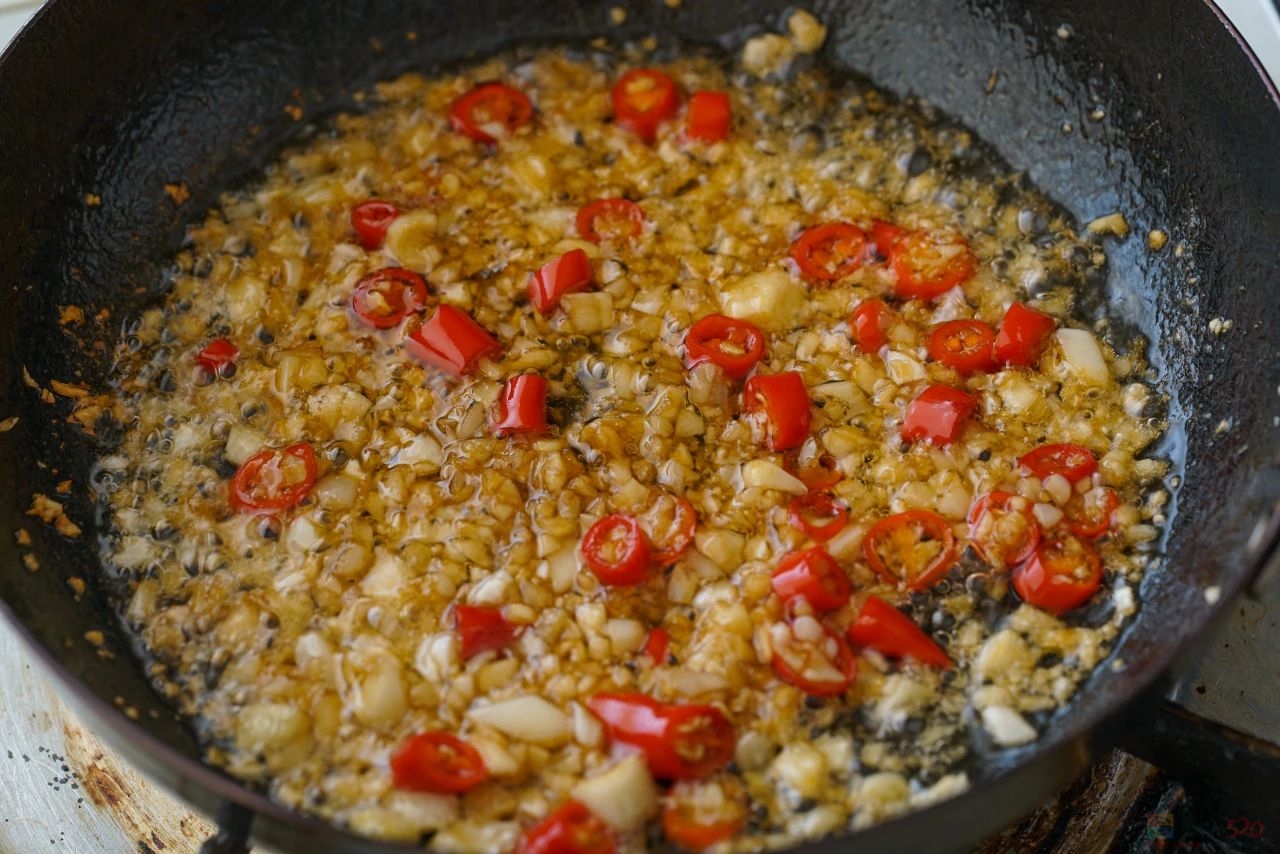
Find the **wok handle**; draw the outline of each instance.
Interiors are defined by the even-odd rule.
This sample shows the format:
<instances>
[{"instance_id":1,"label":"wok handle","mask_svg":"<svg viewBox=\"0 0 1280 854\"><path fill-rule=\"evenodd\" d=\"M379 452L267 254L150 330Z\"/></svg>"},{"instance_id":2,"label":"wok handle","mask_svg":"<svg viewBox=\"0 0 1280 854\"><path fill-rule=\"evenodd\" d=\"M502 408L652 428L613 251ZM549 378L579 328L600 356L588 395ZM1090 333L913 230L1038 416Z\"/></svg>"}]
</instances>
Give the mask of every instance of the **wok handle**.
<instances>
[{"instance_id":1,"label":"wok handle","mask_svg":"<svg viewBox=\"0 0 1280 854\"><path fill-rule=\"evenodd\" d=\"M224 801L217 811L216 820L218 827L217 833L205 841L200 848L200 854L248 854L250 830L254 815L249 809L230 801Z\"/></svg>"}]
</instances>

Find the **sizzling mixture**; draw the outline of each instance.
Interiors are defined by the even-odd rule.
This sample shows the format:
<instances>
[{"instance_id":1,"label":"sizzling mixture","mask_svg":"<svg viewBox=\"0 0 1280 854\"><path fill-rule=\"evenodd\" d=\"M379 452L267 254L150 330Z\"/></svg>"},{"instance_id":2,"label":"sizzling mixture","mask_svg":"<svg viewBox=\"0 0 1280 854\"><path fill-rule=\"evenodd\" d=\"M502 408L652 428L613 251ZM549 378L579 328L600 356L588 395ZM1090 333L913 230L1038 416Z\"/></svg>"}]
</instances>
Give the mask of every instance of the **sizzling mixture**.
<instances>
[{"instance_id":1,"label":"sizzling mixture","mask_svg":"<svg viewBox=\"0 0 1280 854\"><path fill-rule=\"evenodd\" d=\"M379 87L360 114L343 116L193 228L164 305L147 312L120 353L117 390L133 419L118 454L102 460L105 563L131 590L125 611L159 686L198 727L210 761L265 787L277 800L372 837L417 841L437 851L760 850L864 826L963 791L970 757L1028 743L1101 661L1128 616L1163 499L1160 463L1137 456L1160 433L1139 357L1118 355L1073 314L1076 297L1106 261L1066 216L983 152L971 135L861 86L841 87L791 61L822 42L821 25L801 13L787 36L763 36L733 63L696 55L660 63L641 48L524 52L431 80L412 75Z\"/></svg>"}]
</instances>

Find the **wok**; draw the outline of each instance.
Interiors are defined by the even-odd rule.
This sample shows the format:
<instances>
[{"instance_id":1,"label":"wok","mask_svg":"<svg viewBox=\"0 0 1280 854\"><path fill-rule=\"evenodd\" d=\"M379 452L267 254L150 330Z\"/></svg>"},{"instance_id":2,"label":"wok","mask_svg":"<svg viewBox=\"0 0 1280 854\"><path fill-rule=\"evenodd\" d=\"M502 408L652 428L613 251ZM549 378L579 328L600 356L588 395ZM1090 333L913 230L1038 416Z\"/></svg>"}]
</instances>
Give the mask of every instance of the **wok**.
<instances>
[{"instance_id":1,"label":"wok","mask_svg":"<svg viewBox=\"0 0 1280 854\"><path fill-rule=\"evenodd\" d=\"M274 152L335 110L354 107L353 92L409 69L430 70L518 42L580 41L606 31L617 38L647 33L734 48L755 32L780 27L790 4L781 0L689 0L677 10L655 0L629 0L625 25L610 26L607 5L563 0L312 0L300 4L213 0L57 0L43 10L0 62L0 282L11 309L0 316L0 416L19 416L15 427L0 435L0 524L29 532L31 545L0 537L0 597L3 608L79 709L118 750L185 799L233 826L232 843L250 821L256 838L284 849L386 850L277 805L201 761L194 735L153 692L115 620L98 563L88 477L92 463L119 435L105 419L90 433L67 420L83 399L63 396L53 379L102 391L112 343L162 290L186 223L202 218L221 190L249 181ZM1128 216L1134 235L1110 243L1108 275L1083 308L1111 313L1110 339L1123 346L1142 334L1168 403L1168 435L1155 453L1173 461L1173 498L1158 560L1141 589L1141 612L1114 651L1118 669L1104 666L1034 745L976 753L970 792L920 813L855 834L859 850L930 850L962 845L1013 819L1065 784L1150 710L1176 660L1274 556L1280 514L1280 114L1276 92L1218 10L1200 0L1080 0L1070 4L1000 0L812 3L831 30L821 61L860 72L893 93L919 96L972 129L1082 221L1118 210ZM53 497L65 478L73 485L62 501L84 535L66 538L27 515L34 491ZM848 835L809 845L806 851L842 850L855 842ZM1164 251L1149 251L1144 236L1154 227L1171 235ZM1211 333L1210 319L1232 319L1228 334ZM84 308L83 322L58 311L69 304ZM74 576L88 581L83 596L67 583ZM94 629L105 633L102 645L85 642Z\"/></svg>"}]
</instances>

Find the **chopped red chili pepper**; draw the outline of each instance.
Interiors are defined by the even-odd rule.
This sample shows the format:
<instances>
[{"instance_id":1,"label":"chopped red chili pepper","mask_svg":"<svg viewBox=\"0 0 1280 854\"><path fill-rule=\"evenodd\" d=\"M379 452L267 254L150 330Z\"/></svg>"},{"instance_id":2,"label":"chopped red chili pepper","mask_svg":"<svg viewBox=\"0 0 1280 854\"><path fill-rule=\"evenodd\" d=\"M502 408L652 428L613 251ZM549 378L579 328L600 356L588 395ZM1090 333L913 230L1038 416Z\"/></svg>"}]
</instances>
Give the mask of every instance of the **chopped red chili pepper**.
<instances>
[{"instance_id":1,"label":"chopped red chili pepper","mask_svg":"<svg viewBox=\"0 0 1280 854\"><path fill-rule=\"evenodd\" d=\"M870 596L863 605L847 632L848 639L856 646L875 650L892 658L910 658L929 666L946 669L953 666L953 662L938 644L934 641L912 620L895 607L876 596Z\"/></svg>"},{"instance_id":2,"label":"chopped red chili pepper","mask_svg":"<svg viewBox=\"0 0 1280 854\"><path fill-rule=\"evenodd\" d=\"M1041 536L1041 527L1032 512L1032 502L1017 494L1001 491L995 491L983 495L973 503L968 515L970 543L981 558L997 570L1007 569L1026 559L1038 544Z\"/></svg>"},{"instance_id":3,"label":"chopped red chili pepper","mask_svg":"<svg viewBox=\"0 0 1280 854\"><path fill-rule=\"evenodd\" d=\"M754 324L718 314L712 314L701 318L692 325L686 334L684 343L686 350L685 365L689 368L708 361L718 366L729 378L738 379L750 372L764 355L765 343L764 333Z\"/></svg>"},{"instance_id":4,"label":"chopped red chili pepper","mask_svg":"<svg viewBox=\"0 0 1280 854\"><path fill-rule=\"evenodd\" d=\"M924 589L943 576L954 565L958 558L954 533L948 520L931 511L915 509L887 517L874 524L868 531L863 540L863 550L866 561L874 571L887 581L909 590Z\"/></svg>"},{"instance_id":5,"label":"chopped red chili pepper","mask_svg":"<svg viewBox=\"0 0 1280 854\"><path fill-rule=\"evenodd\" d=\"M405 346L410 355L422 362L457 376L463 376L471 371L482 356L499 357L502 351L500 344L468 314L452 305L442 304L430 319L413 330L406 339Z\"/></svg>"},{"instance_id":6,"label":"chopped red chili pepper","mask_svg":"<svg viewBox=\"0 0 1280 854\"><path fill-rule=\"evenodd\" d=\"M532 103L522 91L502 83L491 82L478 85L456 99L450 109L451 124L456 131L482 143L493 144L513 134L516 130L530 121L533 113Z\"/></svg>"},{"instance_id":7,"label":"chopped red chili pepper","mask_svg":"<svg viewBox=\"0 0 1280 854\"><path fill-rule=\"evenodd\" d=\"M849 324L854 341L862 351L871 354L877 353L888 341L888 332L897 321L897 315L884 301L878 298L863 300L855 309L850 317Z\"/></svg>"},{"instance_id":8,"label":"chopped red chili pepper","mask_svg":"<svg viewBox=\"0 0 1280 854\"><path fill-rule=\"evenodd\" d=\"M1038 478L1044 480L1054 474L1060 474L1073 483L1091 475L1097 470L1098 465L1096 456L1086 448L1075 444L1051 444L1038 447L1019 458L1019 466Z\"/></svg>"},{"instance_id":9,"label":"chopped red chili pepper","mask_svg":"<svg viewBox=\"0 0 1280 854\"><path fill-rule=\"evenodd\" d=\"M992 370L995 366L992 356L992 346L996 336L995 330L988 324L979 320L954 320L939 325L930 333L929 352L934 359L954 369L963 376Z\"/></svg>"},{"instance_id":10,"label":"chopped red chili pepper","mask_svg":"<svg viewBox=\"0 0 1280 854\"><path fill-rule=\"evenodd\" d=\"M231 477L228 490L228 500L233 509L241 512L264 513L288 509L297 505L309 494L316 480L317 470L313 449L307 442L300 442L282 449L264 449L246 460Z\"/></svg>"},{"instance_id":11,"label":"chopped red chili pepper","mask_svg":"<svg viewBox=\"0 0 1280 854\"><path fill-rule=\"evenodd\" d=\"M568 801L542 821L525 832L516 846L515 854L615 854L616 848L613 832L606 823L578 801Z\"/></svg>"},{"instance_id":12,"label":"chopped red chili pepper","mask_svg":"<svg viewBox=\"0 0 1280 854\"><path fill-rule=\"evenodd\" d=\"M356 285L352 293L351 308L357 319L365 325L379 329L387 329L395 326L411 313L425 307L427 299L427 285L423 277L418 274L402 268L385 268L365 276Z\"/></svg>"},{"instance_id":13,"label":"chopped red chili pepper","mask_svg":"<svg viewBox=\"0 0 1280 854\"><path fill-rule=\"evenodd\" d=\"M673 790L662 816L663 831L667 840L689 851L702 851L720 842L730 839L744 827L748 816L744 797L717 799L713 806L680 798L680 787L676 786Z\"/></svg>"},{"instance_id":14,"label":"chopped red chili pepper","mask_svg":"<svg viewBox=\"0 0 1280 854\"><path fill-rule=\"evenodd\" d=\"M223 376L228 373L227 368L236 362L239 352L238 347L227 338L217 338L206 344L197 354L196 361L201 368L210 374L217 376Z\"/></svg>"},{"instance_id":15,"label":"chopped red chili pepper","mask_svg":"<svg viewBox=\"0 0 1280 854\"><path fill-rule=\"evenodd\" d=\"M852 587L847 574L824 548L818 546L785 555L772 573L771 584L774 591L787 605L802 597L814 611L821 612L836 610L844 606L850 599Z\"/></svg>"},{"instance_id":16,"label":"chopped red chili pepper","mask_svg":"<svg viewBox=\"0 0 1280 854\"><path fill-rule=\"evenodd\" d=\"M646 695L637 693L602 693L592 697L586 702L591 711L604 722L611 740L639 748L644 754L651 773L660 780L701 779L727 765L733 755L735 740L733 727L721 710L709 705L661 703Z\"/></svg>"},{"instance_id":17,"label":"chopped red chili pepper","mask_svg":"<svg viewBox=\"0 0 1280 854\"><path fill-rule=\"evenodd\" d=\"M809 396L802 377L798 372L790 371L772 375L755 375L748 380L743 391L744 412L750 417L758 420L764 429L767 447L774 451L783 451L800 446L809 436L811 420Z\"/></svg>"},{"instance_id":18,"label":"chopped red chili pepper","mask_svg":"<svg viewBox=\"0 0 1280 854\"><path fill-rule=\"evenodd\" d=\"M864 264L867 259L867 241L865 232L857 226L849 223L838 222L824 224L807 229L798 236L792 245L790 255L806 278L819 282L833 282L848 276Z\"/></svg>"},{"instance_id":19,"label":"chopped red chili pepper","mask_svg":"<svg viewBox=\"0 0 1280 854\"><path fill-rule=\"evenodd\" d=\"M488 778L488 772L478 751L466 742L449 733L436 731L420 733L412 737L391 756L390 762L393 784L398 789L445 794L457 794L475 787Z\"/></svg>"},{"instance_id":20,"label":"chopped red chili pepper","mask_svg":"<svg viewBox=\"0 0 1280 854\"><path fill-rule=\"evenodd\" d=\"M602 583L614 586L633 586L642 582L646 577L650 563L650 547L644 534L635 518L619 513L599 519L587 532L582 543L582 553L590 569Z\"/></svg>"},{"instance_id":21,"label":"chopped red chili pepper","mask_svg":"<svg viewBox=\"0 0 1280 854\"><path fill-rule=\"evenodd\" d=\"M903 440L909 442L926 441L937 446L944 446L953 442L959 435L965 420L978 404L975 396L947 386L934 384L929 386L914 400L907 407L900 433Z\"/></svg>"},{"instance_id":22,"label":"chopped red chili pepper","mask_svg":"<svg viewBox=\"0 0 1280 854\"><path fill-rule=\"evenodd\" d=\"M496 406L496 419L492 428L496 435L501 436L516 434L536 434L545 433L548 427L546 417L547 381L544 377L534 374L523 374L507 379Z\"/></svg>"},{"instance_id":23,"label":"chopped red chili pepper","mask_svg":"<svg viewBox=\"0 0 1280 854\"><path fill-rule=\"evenodd\" d=\"M529 298L536 308L545 315L556 308L563 295L583 290L591 285L593 273L590 260L585 251L581 249L573 249L543 266L530 280L528 286Z\"/></svg>"},{"instance_id":24,"label":"chopped red chili pepper","mask_svg":"<svg viewBox=\"0 0 1280 854\"><path fill-rule=\"evenodd\" d=\"M609 198L596 200L585 205L577 212L576 225L579 234L583 239L596 243L608 240L618 240L638 236L643 232L644 214L640 206L633 202L622 198Z\"/></svg>"},{"instance_id":25,"label":"chopped red chili pepper","mask_svg":"<svg viewBox=\"0 0 1280 854\"><path fill-rule=\"evenodd\" d=\"M682 557L694 539L697 521L697 512L686 499L658 490L638 520L651 548L650 563L664 568L674 563Z\"/></svg>"},{"instance_id":26,"label":"chopped red chili pepper","mask_svg":"<svg viewBox=\"0 0 1280 854\"><path fill-rule=\"evenodd\" d=\"M913 298L932 299L970 278L975 271L977 262L964 237L956 232L944 229L911 231L895 240L890 252L890 264L896 275L895 294L905 299Z\"/></svg>"},{"instance_id":27,"label":"chopped red chili pepper","mask_svg":"<svg viewBox=\"0 0 1280 854\"><path fill-rule=\"evenodd\" d=\"M679 93L674 80L662 72L647 67L626 72L615 85L611 94L616 124L634 133L646 142L652 142L661 123L675 114L679 105Z\"/></svg>"},{"instance_id":28,"label":"chopped red chili pepper","mask_svg":"<svg viewBox=\"0 0 1280 854\"><path fill-rule=\"evenodd\" d=\"M501 608L489 606L475 606L460 604L454 607L453 612L454 627L458 635L460 656L465 661L484 652L497 651L504 648L515 638L517 630L504 616Z\"/></svg>"},{"instance_id":29,"label":"chopped red chili pepper","mask_svg":"<svg viewBox=\"0 0 1280 854\"><path fill-rule=\"evenodd\" d=\"M670 635L664 628L656 627L649 632L643 648L644 655L648 657L655 667L667 664L670 642Z\"/></svg>"},{"instance_id":30,"label":"chopped red chili pepper","mask_svg":"<svg viewBox=\"0 0 1280 854\"><path fill-rule=\"evenodd\" d=\"M838 503L830 496L820 492L811 492L805 495L794 498L788 505L788 517L791 524L808 537L816 541L825 542L835 536L846 526L848 519L848 509Z\"/></svg>"},{"instance_id":31,"label":"chopped red chili pepper","mask_svg":"<svg viewBox=\"0 0 1280 854\"><path fill-rule=\"evenodd\" d=\"M881 220L873 220L870 231L871 239L880 261L888 261L893 246L902 235L906 233L904 229L892 223Z\"/></svg>"},{"instance_id":32,"label":"chopped red chili pepper","mask_svg":"<svg viewBox=\"0 0 1280 854\"><path fill-rule=\"evenodd\" d=\"M1119 499L1115 490L1109 487L1099 486L1082 493L1074 492L1065 509L1067 528L1078 536L1091 539L1103 536L1110 529L1112 517L1119 503Z\"/></svg>"},{"instance_id":33,"label":"chopped red chili pepper","mask_svg":"<svg viewBox=\"0 0 1280 854\"><path fill-rule=\"evenodd\" d=\"M685 135L687 139L708 143L720 142L728 137L732 123L732 110L729 95L723 92L707 91L696 91L689 100L686 120Z\"/></svg>"},{"instance_id":34,"label":"chopped red chili pepper","mask_svg":"<svg viewBox=\"0 0 1280 854\"><path fill-rule=\"evenodd\" d=\"M844 478L837 459L830 454L817 451L806 453L805 447L789 450L783 454L783 466L786 471L803 482L808 489L819 491L830 489L838 484Z\"/></svg>"},{"instance_id":35,"label":"chopped red chili pepper","mask_svg":"<svg viewBox=\"0 0 1280 854\"><path fill-rule=\"evenodd\" d=\"M1103 573L1101 560L1096 550L1088 541L1071 534L1042 541L1028 560L1013 570L1011 577L1013 587L1022 599L1032 605L1055 614L1060 614L1078 607L1088 601L1101 585Z\"/></svg>"},{"instance_id":36,"label":"chopped red chili pepper","mask_svg":"<svg viewBox=\"0 0 1280 854\"><path fill-rule=\"evenodd\" d=\"M773 626L769 634L772 650L772 667L779 678L814 696L836 696L844 693L856 679L857 665L855 657L842 636L812 616L801 615Z\"/></svg>"},{"instance_id":37,"label":"chopped red chili pepper","mask_svg":"<svg viewBox=\"0 0 1280 854\"><path fill-rule=\"evenodd\" d=\"M388 228L394 220L400 216L400 211L394 204L381 200L374 199L362 203L353 208L350 215L350 221L361 246L370 252L383 246Z\"/></svg>"},{"instance_id":38,"label":"chopped red chili pepper","mask_svg":"<svg viewBox=\"0 0 1280 854\"><path fill-rule=\"evenodd\" d=\"M998 335L994 339L992 351L994 360L1002 365L1032 366L1039 357L1057 324L1053 318L1020 302L1015 302L1010 305L1002 321Z\"/></svg>"},{"instance_id":39,"label":"chopped red chili pepper","mask_svg":"<svg viewBox=\"0 0 1280 854\"><path fill-rule=\"evenodd\" d=\"M578 801L568 801L542 821L527 830L518 843L515 850L516 854L615 854L616 848L613 832L606 823Z\"/></svg>"}]
</instances>

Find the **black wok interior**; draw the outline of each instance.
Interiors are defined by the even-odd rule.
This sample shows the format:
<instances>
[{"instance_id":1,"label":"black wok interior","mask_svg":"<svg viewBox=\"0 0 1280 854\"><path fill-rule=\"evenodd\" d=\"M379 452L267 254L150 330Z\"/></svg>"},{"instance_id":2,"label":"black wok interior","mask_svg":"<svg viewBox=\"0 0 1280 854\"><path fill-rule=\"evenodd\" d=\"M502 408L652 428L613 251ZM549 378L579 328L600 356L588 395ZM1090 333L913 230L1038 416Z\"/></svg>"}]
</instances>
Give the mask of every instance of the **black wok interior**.
<instances>
[{"instance_id":1,"label":"black wok interior","mask_svg":"<svg viewBox=\"0 0 1280 854\"><path fill-rule=\"evenodd\" d=\"M254 829L282 848L323 843L334 851L376 847L287 812L195 760L200 755L192 735L151 691L94 579L99 575L88 477L91 461L111 445L110 424L91 437L66 421L74 401L57 395L50 404L24 381L24 369L41 387L56 379L102 390L111 347L143 305L162 294L168 265L188 222L202 218L221 190L248 181L275 151L373 82L412 69L426 70L523 41L578 41L604 33L619 38L647 33L733 47L758 31L780 28L793 4L779 0L689 0L677 11L658 0L630 0L625 26L609 26L609 3L532 0L311 0L302 4L237 0L55 0L8 52L0 69L0 282L11 310L0 315L0 417L20 416L16 428L0 435L0 598L105 737L147 770L208 811L229 797L262 813ZM1180 480L1159 566L1143 584L1141 614L1116 651L1124 669L1097 674L1076 703L1031 747L985 756L969 795L857 835L862 850L930 850L964 844L1019 815L1066 782L1121 731L1131 701L1149 696L1177 653L1246 582L1271 544L1257 531L1275 513L1280 496L1280 115L1276 98L1213 8L1199 0L1079 0L1070 4L1008 0L827 1L808 6L832 27L821 61L860 72L894 94L920 97L972 129L1083 222L1119 209L1134 229L1127 241L1107 240L1110 279L1088 304L1110 306L1113 343L1125 348L1141 333L1169 400L1169 437L1158 452L1174 461ZM75 487L64 501L85 536L68 540L26 514L34 491L50 495L68 477ZM60 326L58 306L83 306L84 325ZM1145 237L1152 227L1169 232L1169 247L1149 253ZM82 639L91 628L106 632L108 658ZM77 602L66 580L76 575L89 579L89 592ZM164 185L187 184L191 200L177 206ZM1210 318L1232 318L1230 334L1210 334ZM1220 585L1223 597L1213 609L1202 594L1207 585ZM34 544L22 549L10 532L28 530ZM844 849L842 839L813 845L811 851ZM39 557L38 573L23 567L25 551ZM119 706L137 709L139 721L128 721ZM301 107L301 123L285 107Z\"/></svg>"}]
</instances>

